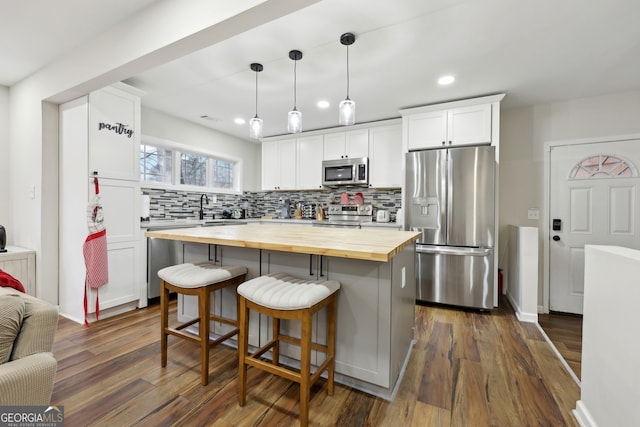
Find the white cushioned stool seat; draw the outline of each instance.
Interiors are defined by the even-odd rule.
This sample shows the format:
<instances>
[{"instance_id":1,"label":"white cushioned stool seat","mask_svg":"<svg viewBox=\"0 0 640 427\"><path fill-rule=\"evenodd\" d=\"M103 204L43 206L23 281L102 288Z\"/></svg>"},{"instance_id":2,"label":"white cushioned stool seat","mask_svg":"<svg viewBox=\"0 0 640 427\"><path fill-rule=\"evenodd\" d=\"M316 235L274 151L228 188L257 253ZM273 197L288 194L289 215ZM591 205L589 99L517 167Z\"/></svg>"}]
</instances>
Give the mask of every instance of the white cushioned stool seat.
<instances>
[{"instance_id":1,"label":"white cushioned stool seat","mask_svg":"<svg viewBox=\"0 0 640 427\"><path fill-rule=\"evenodd\" d=\"M247 273L247 268L242 266L220 266L210 262L202 262L198 263L185 263L164 268L158 271L159 278L176 286L187 288L195 288L227 280Z\"/></svg>"},{"instance_id":2,"label":"white cushioned stool seat","mask_svg":"<svg viewBox=\"0 0 640 427\"><path fill-rule=\"evenodd\" d=\"M281 273L272 274L258 277L245 282L238 286L237 290L238 294L255 303L270 308L280 310L295 310L310 307L323 300L336 291L340 289L340 283L332 280L326 281L319 281L300 279Z\"/></svg>"}]
</instances>

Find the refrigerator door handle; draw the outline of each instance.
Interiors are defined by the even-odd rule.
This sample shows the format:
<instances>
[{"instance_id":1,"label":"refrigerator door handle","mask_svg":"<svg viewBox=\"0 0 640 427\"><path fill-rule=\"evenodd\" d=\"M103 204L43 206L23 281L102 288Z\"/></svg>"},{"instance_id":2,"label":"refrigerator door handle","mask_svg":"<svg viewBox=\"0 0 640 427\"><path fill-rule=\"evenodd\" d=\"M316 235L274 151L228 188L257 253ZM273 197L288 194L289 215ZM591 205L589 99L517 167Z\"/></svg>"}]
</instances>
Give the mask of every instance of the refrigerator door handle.
<instances>
[{"instance_id":1,"label":"refrigerator door handle","mask_svg":"<svg viewBox=\"0 0 640 427\"><path fill-rule=\"evenodd\" d=\"M427 254L455 255L464 256L488 256L492 253L493 249L491 248L472 248L454 247L432 246L428 246L416 245L416 253Z\"/></svg>"}]
</instances>

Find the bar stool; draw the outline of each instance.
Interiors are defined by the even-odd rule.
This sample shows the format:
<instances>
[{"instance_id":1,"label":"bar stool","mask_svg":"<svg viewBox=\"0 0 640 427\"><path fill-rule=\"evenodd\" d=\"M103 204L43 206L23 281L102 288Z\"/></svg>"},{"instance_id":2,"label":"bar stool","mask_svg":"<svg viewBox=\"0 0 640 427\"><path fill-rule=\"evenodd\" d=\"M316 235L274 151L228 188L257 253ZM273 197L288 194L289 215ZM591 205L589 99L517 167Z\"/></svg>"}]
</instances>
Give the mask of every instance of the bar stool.
<instances>
[{"instance_id":1,"label":"bar stool","mask_svg":"<svg viewBox=\"0 0 640 427\"><path fill-rule=\"evenodd\" d=\"M333 395L334 388L336 319L337 303L337 295L341 284L335 281L315 281L299 279L283 274L276 273L255 278L244 283L237 287L239 303L239 336L238 340L239 358L239 405L244 407L246 400L247 366L252 366L299 383L300 387L300 424L304 426L308 425L308 418L310 394L310 388L326 369L328 376L328 395ZM252 354L248 355L248 330L250 310L272 317L272 339ZM301 355L300 372L279 366L279 345L280 341L300 346ZM327 345L312 343L312 315L327 306ZM280 319L297 320L301 322L301 339L280 334ZM310 361L312 349L326 353L325 361L312 374ZM272 350L272 363L259 358L270 349Z\"/></svg>"},{"instance_id":2,"label":"bar stool","mask_svg":"<svg viewBox=\"0 0 640 427\"><path fill-rule=\"evenodd\" d=\"M161 307L161 366L166 368L167 360L167 343L168 335L173 335L199 344L201 349L201 385L208 385L209 369L209 349L237 334L239 330L237 319L230 319L211 314L211 292L230 286L234 286L244 282L246 278L247 268L240 266L219 266L209 262L195 263L185 263L164 268L157 272L160 279ZM174 327L169 327L168 316L170 291L185 295L193 295L198 297L198 318L179 324ZM210 320L213 320L235 326L232 331L214 340L210 340ZM199 322L199 334L198 336L182 330L189 326Z\"/></svg>"}]
</instances>

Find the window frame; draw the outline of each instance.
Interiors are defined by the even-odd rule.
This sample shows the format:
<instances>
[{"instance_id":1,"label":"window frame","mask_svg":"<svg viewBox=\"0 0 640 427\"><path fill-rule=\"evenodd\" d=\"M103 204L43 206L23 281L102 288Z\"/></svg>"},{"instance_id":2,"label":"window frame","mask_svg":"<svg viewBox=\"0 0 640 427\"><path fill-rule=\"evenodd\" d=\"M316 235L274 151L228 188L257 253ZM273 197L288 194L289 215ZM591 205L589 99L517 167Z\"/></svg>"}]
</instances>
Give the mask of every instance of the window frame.
<instances>
[{"instance_id":1,"label":"window frame","mask_svg":"<svg viewBox=\"0 0 640 427\"><path fill-rule=\"evenodd\" d=\"M140 145L148 145L166 149L172 151L172 172L171 183L163 183L148 181L142 181L140 172L138 172L141 188L147 188L168 189L182 191L235 194L242 194L242 181L243 159L192 146L174 141L159 138L147 135L141 135ZM181 162L181 157L180 153L188 153L207 157L207 163L206 178L207 184L203 186L180 184ZM213 159L222 160L233 164L233 184L231 189L215 187L211 186L211 170ZM138 154L141 152L139 147Z\"/></svg>"}]
</instances>

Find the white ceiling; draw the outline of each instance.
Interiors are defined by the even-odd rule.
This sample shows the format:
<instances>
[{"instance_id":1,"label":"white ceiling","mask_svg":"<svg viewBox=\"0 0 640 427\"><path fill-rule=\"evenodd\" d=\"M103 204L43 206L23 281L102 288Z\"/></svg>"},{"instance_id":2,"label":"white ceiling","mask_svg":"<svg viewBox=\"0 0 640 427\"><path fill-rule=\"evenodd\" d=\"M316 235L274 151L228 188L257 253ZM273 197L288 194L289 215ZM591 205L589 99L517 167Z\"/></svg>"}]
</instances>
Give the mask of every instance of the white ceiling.
<instances>
[{"instance_id":1,"label":"white ceiling","mask_svg":"<svg viewBox=\"0 0 640 427\"><path fill-rule=\"evenodd\" d=\"M350 96L357 104L357 122L399 117L398 109L464 98L504 92L503 108L523 106L616 92L640 89L640 2L636 0L540 0L527 2L514 0L323 0L318 3L203 50L125 80L145 92L144 105L248 140L248 124L237 125L232 121L239 116L248 121L255 113L255 73L249 69L250 62L262 62L265 70L259 74L259 114L265 124L265 136L286 133L286 114L293 106L293 61L288 58L289 49L302 50L304 57L297 63L297 107L303 114L303 130L337 126L337 104L346 96L346 48L339 43L341 33L354 32L357 40L350 48ZM154 0L0 0L0 85L12 85L91 36L100 33L128 15L138 12ZM435 81L443 74L454 74L456 82L443 88ZM316 102L322 99L332 103L328 110L317 109Z\"/></svg>"}]
</instances>

